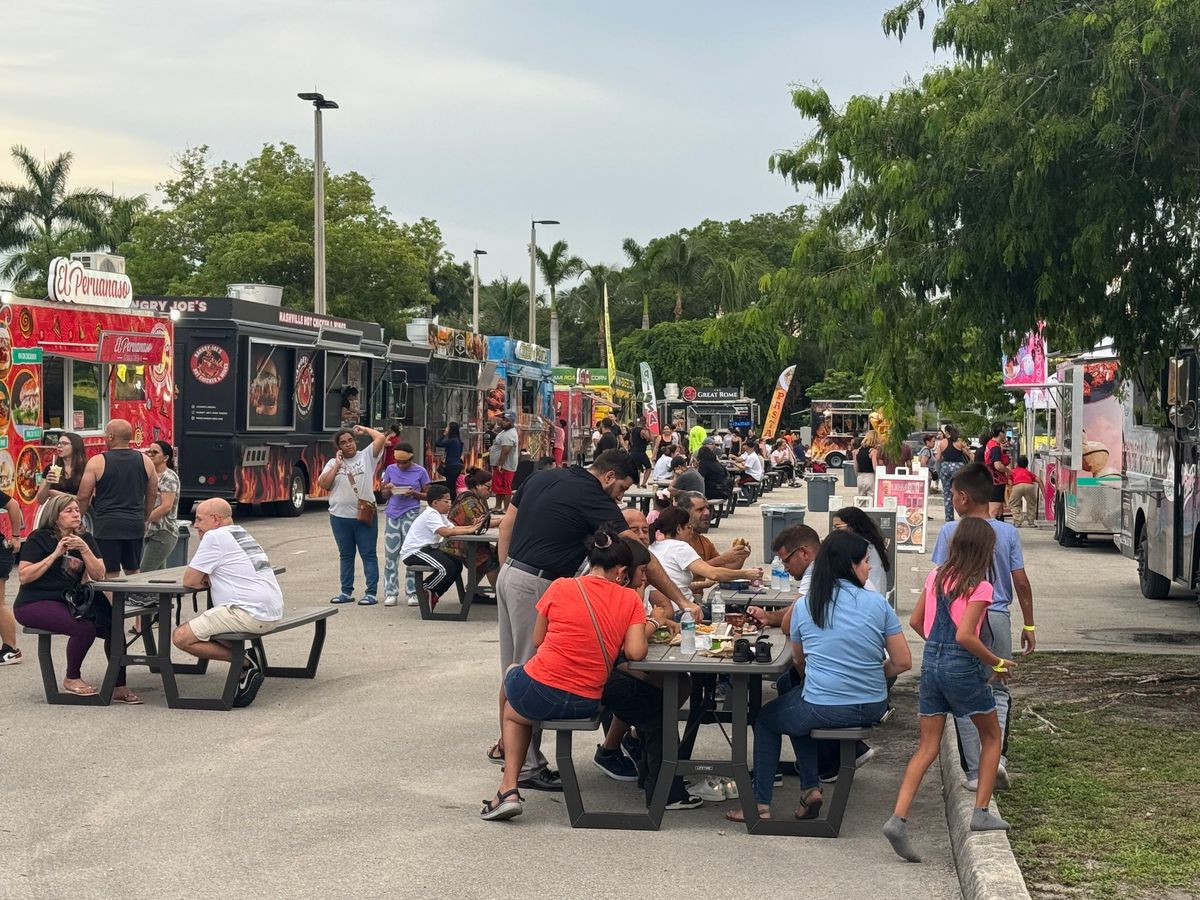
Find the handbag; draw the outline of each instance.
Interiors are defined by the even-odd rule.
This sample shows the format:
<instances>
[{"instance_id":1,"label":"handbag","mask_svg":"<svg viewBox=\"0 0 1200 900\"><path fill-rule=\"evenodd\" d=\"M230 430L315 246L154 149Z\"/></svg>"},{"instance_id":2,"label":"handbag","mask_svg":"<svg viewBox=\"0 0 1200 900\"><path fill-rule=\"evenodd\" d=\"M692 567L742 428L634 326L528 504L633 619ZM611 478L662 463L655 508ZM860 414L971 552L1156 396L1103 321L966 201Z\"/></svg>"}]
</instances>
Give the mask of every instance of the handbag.
<instances>
[{"instance_id":1,"label":"handbag","mask_svg":"<svg viewBox=\"0 0 1200 900\"><path fill-rule=\"evenodd\" d=\"M360 495L357 480L354 473L347 469L346 475L350 482L353 490L357 499L357 506L356 517L359 522L367 524L377 520L377 504L372 500L363 499Z\"/></svg>"},{"instance_id":2,"label":"handbag","mask_svg":"<svg viewBox=\"0 0 1200 900\"><path fill-rule=\"evenodd\" d=\"M76 587L65 592L64 599L73 618L77 620L90 621L98 621L98 614L101 612L92 583L82 583Z\"/></svg>"}]
</instances>

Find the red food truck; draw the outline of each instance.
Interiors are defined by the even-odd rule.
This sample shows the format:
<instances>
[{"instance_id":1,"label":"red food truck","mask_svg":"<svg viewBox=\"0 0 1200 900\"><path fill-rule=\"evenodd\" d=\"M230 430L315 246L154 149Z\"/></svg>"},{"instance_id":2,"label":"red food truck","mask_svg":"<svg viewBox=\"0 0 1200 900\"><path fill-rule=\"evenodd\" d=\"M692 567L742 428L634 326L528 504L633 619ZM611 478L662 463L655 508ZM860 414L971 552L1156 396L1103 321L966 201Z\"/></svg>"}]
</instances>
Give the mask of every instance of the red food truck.
<instances>
[{"instance_id":1,"label":"red food truck","mask_svg":"<svg viewBox=\"0 0 1200 900\"><path fill-rule=\"evenodd\" d=\"M103 432L107 422L115 418L128 420L134 428L133 446L140 449L158 438L174 443L173 323L168 316L131 309L132 287L122 271L98 271L84 266L95 257L89 253L83 259L54 259L48 278L48 300L29 300L8 296L0 307L0 489L17 499L24 515L24 534L35 527L36 495L44 467L52 461L59 432L80 433L89 455L105 450ZM124 268L120 257L105 257L111 269ZM0 528L8 530L7 517L0 515Z\"/></svg>"}]
</instances>

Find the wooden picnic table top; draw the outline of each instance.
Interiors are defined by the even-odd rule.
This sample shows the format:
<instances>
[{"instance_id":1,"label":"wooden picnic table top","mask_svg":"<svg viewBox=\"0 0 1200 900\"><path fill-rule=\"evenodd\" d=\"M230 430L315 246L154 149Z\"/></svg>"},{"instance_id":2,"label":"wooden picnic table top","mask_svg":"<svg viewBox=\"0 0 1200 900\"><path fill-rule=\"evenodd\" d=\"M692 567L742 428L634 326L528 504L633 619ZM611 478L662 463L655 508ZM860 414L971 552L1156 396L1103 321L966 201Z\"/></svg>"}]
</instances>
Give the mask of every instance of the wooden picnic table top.
<instances>
[{"instance_id":1,"label":"wooden picnic table top","mask_svg":"<svg viewBox=\"0 0 1200 900\"><path fill-rule=\"evenodd\" d=\"M752 605L767 608L787 607L797 599L798 593L794 590L780 591L763 588L762 589L737 591L727 596L726 603L748 606Z\"/></svg>"},{"instance_id":2,"label":"wooden picnic table top","mask_svg":"<svg viewBox=\"0 0 1200 900\"><path fill-rule=\"evenodd\" d=\"M124 576L110 580L92 581L93 588L97 590L127 593L131 592L144 593L178 593L192 590L183 586L182 581L187 565L168 568ZM286 572L286 567L276 566L272 569L277 576Z\"/></svg>"},{"instance_id":3,"label":"wooden picnic table top","mask_svg":"<svg viewBox=\"0 0 1200 900\"><path fill-rule=\"evenodd\" d=\"M678 645L650 644L646 659L627 663L631 669L648 672L671 673L741 674L780 675L792 665L791 642L781 634L767 635L772 645L772 659L770 663L748 662L735 662L729 658L706 656L702 651L689 654L683 653Z\"/></svg>"}]
</instances>

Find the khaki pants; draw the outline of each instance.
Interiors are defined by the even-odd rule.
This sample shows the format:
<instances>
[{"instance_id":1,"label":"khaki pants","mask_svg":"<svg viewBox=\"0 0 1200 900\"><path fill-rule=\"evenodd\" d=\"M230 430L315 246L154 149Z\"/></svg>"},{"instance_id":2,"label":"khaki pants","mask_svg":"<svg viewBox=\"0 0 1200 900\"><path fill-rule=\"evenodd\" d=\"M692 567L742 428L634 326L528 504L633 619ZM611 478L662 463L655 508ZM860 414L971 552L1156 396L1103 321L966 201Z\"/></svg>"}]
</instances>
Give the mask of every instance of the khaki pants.
<instances>
[{"instance_id":1,"label":"khaki pants","mask_svg":"<svg viewBox=\"0 0 1200 900\"><path fill-rule=\"evenodd\" d=\"M1013 514L1013 525L1034 525L1037 518L1037 486L1033 484L1015 484L1011 486L1009 504Z\"/></svg>"}]
</instances>

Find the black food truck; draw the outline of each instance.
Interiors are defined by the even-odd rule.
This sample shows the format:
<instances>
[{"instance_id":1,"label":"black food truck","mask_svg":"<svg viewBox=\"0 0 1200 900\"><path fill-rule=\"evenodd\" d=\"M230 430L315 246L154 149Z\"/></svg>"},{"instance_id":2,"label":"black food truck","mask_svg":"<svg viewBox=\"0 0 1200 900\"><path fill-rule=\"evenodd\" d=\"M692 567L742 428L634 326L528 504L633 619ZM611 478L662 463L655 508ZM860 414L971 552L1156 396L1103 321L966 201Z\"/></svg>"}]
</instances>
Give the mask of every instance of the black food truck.
<instances>
[{"instance_id":1,"label":"black food truck","mask_svg":"<svg viewBox=\"0 0 1200 900\"><path fill-rule=\"evenodd\" d=\"M169 313L175 321L176 435L182 504L213 496L239 503L260 503L280 515L299 516L307 498L325 496L316 479L333 452L332 436L338 429L360 424L383 430L394 422L404 427L409 411L407 384L394 385L392 375L398 359L427 364L430 350L395 340L385 345L381 327L375 323L339 319L244 298L139 297L134 302L139 307Z\"/></svg>"}]
</instances>

